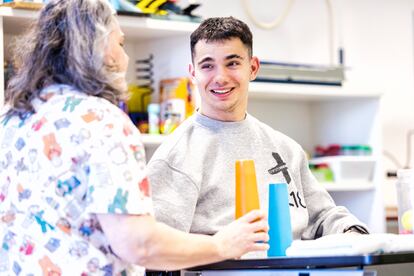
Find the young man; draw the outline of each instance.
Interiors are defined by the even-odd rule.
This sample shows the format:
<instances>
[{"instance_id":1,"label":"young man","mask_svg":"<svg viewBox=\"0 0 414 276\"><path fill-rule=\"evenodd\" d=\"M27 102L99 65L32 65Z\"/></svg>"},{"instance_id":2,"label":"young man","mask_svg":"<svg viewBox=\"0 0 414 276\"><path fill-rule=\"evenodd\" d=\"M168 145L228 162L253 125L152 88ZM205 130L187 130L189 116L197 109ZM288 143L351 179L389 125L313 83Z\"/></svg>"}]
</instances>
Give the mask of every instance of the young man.
<instances>
[{"instance_id":1,"label":"young man","mask_svg":"<svg viewBox=\"0 0 414 276\"><path fill-rule=\"evenodd\" d=\"M315 179L309 170L306 156L302 148L295 141L266 125L247 113L248 91L249 82L255 79L259 66L259 59L252 55L252 34L246 24L232 17L207 19L191 35L192 63L189 67L190 74L197 85L201 98L201 105L197 112L180 126L158 149L150 161L148 169L153 191L156 218L178 229L195 233L213 234L234 219L235 193L235 160L240 159L253 159L255 162L260 199L262 208L266 209L268 205L268 183L288 183L293 239L314 239L327 234L351 232L367 233L366 227L343 207L336 206L327 192Z\"/></svg>"}]
</instances>

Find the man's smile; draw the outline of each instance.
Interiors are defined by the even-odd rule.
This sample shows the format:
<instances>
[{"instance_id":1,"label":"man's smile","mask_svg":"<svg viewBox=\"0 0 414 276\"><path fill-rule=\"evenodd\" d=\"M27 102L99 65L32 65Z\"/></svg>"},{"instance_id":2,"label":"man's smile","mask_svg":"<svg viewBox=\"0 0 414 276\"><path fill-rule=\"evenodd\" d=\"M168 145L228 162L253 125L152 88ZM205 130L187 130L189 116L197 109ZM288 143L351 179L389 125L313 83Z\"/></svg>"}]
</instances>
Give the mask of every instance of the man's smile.
<instances>
[{"instance_id":1,"label":"man's smile","mask_svg":"<svg viewBox=\"0 0 414 276\"><path fill-rule=\"evenodd\" d=\"M215 94L220 95L224 95L228 94L233 91L234 88L221 88L219 89L211 89L210 91Z\"/></svg>"}]
</instances>

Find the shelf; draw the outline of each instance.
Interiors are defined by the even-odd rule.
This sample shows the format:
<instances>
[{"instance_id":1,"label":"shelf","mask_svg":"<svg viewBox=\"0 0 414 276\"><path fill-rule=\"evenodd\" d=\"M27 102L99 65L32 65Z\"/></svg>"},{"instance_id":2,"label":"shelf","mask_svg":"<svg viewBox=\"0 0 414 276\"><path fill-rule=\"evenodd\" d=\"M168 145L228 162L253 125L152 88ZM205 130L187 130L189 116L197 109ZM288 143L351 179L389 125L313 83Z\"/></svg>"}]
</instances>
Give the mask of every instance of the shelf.
<instances>
[{"instance_id":1,"label":"shelf","mask_svg":"<svg viewBox=\"0 0 414 276\"><path fill-rule=\"evenodd\" d=\"M141 38L147 39L151 39L164 37L173 37L181 35L190 35L199 25L199 23L179 21L175 21L158 19L146 18L130 16L126 16L122 15L117 17L119 21L122 29L128 39Z\"/></svg>"},{"instance_id":2,"label":"shelf","mask_svg":"<svg viewBox=\"0 0 414 276\"><path fill-rule=\"evenodd\" d=\"M309 160L309 164L314 165L323 164L327 164L332 171L334 178L334 182L320 182L329 192L358 191L366 191L375 189L375 186L372 180L377 160L374 156L329 156L327 157L320 157Z\"/></svg>"},{"instance_id":3,"label":"shelf","mask_svg":"<svg viewBox=\"0 0 414 276\"><path fill-rule=\"evenodd\" d=\"M145 134L141 134L141 139L144 146L159 146L165 139L167 135L163 135Z\"/></svg>"},{"instance_id":4,"label":"shelf","mask_svg":"<svg viewBox=\"0 0 414 276\"><path fill-rule=\"evenodd\" d=\"M173 37L183 35L188 35L198 27L199 23L180 21L175 21L140 17L136 16L122 15L117 16L120 23L121 27L127 38L133 40L138 38L143 39L151 39L165 37ZM0 16L3 17L4 31L7 34L20 34L35 20L39 13L39 11L20 9L14 9L10 7L0 7Z\"/></svg>"},{"instance_id":5,"label":"shelf","mask_svg":"<svg viewBox=\"0 0 414 276\"><path fill-rule=\"evenodd\" d=\"M334 100L341 101L347 99L351 100L354 99L376 99L381 97L381 93L375 92L367 92L359 93L356 91L346 88L346 86L310 85L278 83L258 82L251 82L249 88L249 97L253 99L279 99L292 100L315 101L321 101Z\"/></svg>"},{"instance_id":6,"label":"shelf","mask_svg":"<svg viewBox=\"0 0 414 276\"><path fill-rule=\"evenodd\" d=\"M3 3L0 5L7 7L17 8L28 9L38 10L42 8L44 4L42 3L28 2L24 1L26 2L11 2Z\"/></svg>"},{"instance_id":7,"label":"shelf","mask_svg":"<svg viewBox=\"0 0 414 276\"><path fill-rule=\"evenodd\" d=\"M328 192L345 192L350 191L348 192L357 191L367 191L375 189L373 182L366 181L350 180L345 180L347 181L335 182L320 182L320 184L324 187L325 187Z\"/></svg>"},{"instance_id":8,"label":"shelf","mask_svg":"<svg viewBox=\"0 0 414 276\"><path fill-rule=\"evenodd\" d=\"M332 163L351 162L355 163L362 162L374 162L376 161L375 157L371 156L329 156L325 157L319 157L309 160L309 164L315 165L319 164Z\"/></svg>"}]
</instances>

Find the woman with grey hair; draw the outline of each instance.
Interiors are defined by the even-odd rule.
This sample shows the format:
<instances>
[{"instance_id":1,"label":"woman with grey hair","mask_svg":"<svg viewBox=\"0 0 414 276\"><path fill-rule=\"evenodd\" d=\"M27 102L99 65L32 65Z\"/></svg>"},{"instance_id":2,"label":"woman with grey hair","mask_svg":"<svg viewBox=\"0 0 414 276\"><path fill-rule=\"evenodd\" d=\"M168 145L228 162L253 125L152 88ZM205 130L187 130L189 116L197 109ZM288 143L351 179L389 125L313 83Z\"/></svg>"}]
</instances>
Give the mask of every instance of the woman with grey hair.
<instances>
[{"instance_id":1,"label":"woman with grey hair","mask_svg":"<svg viewBox=\"0 0 414 276\"><path fill-rule=\"evenodd\" d=\"M23 39L16 50L17 74L10 80L6 93L6 104L1 112L0 135L0 238L3 242L0 254L0 273L28 275L115 275L136 275L143 272L143 268L171 270L238 257L250 251L267 250L268 227L262 212L254 211L229 225L213 236L182 233L154 220L149 184L145 172L145 156L139 133L130 120L116 105L126 96L125 74L129 59L123 49L124 37L113 11L106 0L51 0L43 9L30 34Z\"/></svg>"}]
</instances>

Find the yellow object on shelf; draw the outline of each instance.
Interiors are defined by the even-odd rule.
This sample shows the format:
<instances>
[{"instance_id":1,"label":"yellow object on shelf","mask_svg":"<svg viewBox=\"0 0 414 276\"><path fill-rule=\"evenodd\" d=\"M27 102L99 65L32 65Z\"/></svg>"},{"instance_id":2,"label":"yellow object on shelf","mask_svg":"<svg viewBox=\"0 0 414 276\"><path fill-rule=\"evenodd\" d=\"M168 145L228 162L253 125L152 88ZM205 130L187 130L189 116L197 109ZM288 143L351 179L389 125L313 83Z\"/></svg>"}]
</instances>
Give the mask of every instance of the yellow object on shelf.
<instances>
[{"instance_id":1,"label":"yellow object on shelf","mask_svg":"<svg viewBox=\"0 0 414 276\"><path fill-rule=\"evenodd\" d=\"M127 104L128 112L147 112L147 107L150 102L150 94L152 93L152 89L148 87L143 87L133 84L128 85L129 97Z\"/></svg>"},{"instance_id":2,"label":"yellow object on shelf","mask_svg":"<svg viewBox=\"0 0 414 276\"><path fill-rule=\"evenodd\" d=\"M409 231L412 233L413 229L413 218L414 220L413 214L413 210L409 210L405 212L404 212L401 219L402 227L403 225L404 230Z\"/></svg>"},{"instance_id":3,"label":"yellow object on shelf","mask_svg":"<svg viewBox=\"0 0 414 276\"><path fill-rule=\"evenodd\" d=\"M44 4L42 1L38 2L28 1L24 1L14 0L16 1L4 3L0 4L0 6L4 6L8 7L24 9L38 10L42 8Z\"/></svg>"},{"instance_id":4,"label":"yellow object on shelf","mask_svg":"<svg viewBox=\"0 0 414 276\"><path fill-rule=\"evenodd\" d=\"M161 108L160 112L161 122L161 132L165 134L171 133L180 123L193 114L195 107L194 87L189 78L184 77L180 78L165 79L160 81L160 100Z\"/></svg>"},{"instance_id":5,"label":"yellow object on shelf","mask_svg":"<svg viewBox=\"0 0 414 276\"><path fill-rule=\"evenodd\" d=\"M140 0L135 6L141 10L141 12L148 14L153 14L166 15L168 11L159 9L160 7L161 6L167 2L167 0Z\"/></svg>"}]
</instances>

